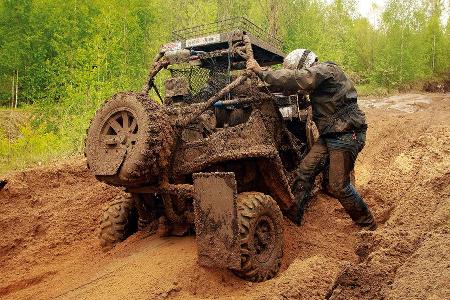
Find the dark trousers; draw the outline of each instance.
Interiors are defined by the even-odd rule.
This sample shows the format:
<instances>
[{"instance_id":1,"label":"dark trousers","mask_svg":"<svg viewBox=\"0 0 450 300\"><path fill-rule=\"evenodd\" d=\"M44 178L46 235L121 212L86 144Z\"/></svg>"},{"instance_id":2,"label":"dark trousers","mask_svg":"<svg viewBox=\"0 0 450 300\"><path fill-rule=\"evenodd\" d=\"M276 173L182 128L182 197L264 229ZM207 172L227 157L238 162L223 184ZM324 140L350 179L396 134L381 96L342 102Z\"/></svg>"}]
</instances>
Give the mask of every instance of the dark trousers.
<instances>
[{"instance_id":1,"label":"dark trousers","mask_svg":"<svg viewBox=\"0 0 450 300\"><path fill-rule=\"evenodd\" d=\"M351 182L350 177L357 156L364 146L365 140L365 133L359 133L357 134L344 134L331 138L322 138L314 144L306 156L301 163L297 171L297 175L292 186L292 191L296 199L297 205L296 222L300 223L305 207L309 200L311 191L316 177L320 172L328 170L328 181L327 188L329 193L339 200L341 204L355 223L361 226L371 226L375 222L372 214L368 207Z\"/></svg>"}]
</instances>

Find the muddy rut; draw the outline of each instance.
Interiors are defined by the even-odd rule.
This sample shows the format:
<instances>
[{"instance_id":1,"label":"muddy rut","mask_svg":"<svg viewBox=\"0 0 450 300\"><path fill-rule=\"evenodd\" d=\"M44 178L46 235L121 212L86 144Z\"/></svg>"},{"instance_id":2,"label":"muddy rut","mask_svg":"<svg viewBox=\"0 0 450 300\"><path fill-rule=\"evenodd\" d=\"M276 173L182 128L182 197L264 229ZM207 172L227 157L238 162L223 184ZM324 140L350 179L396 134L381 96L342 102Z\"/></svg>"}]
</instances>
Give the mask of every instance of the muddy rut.
<instances>
[{"instance_id":1,"label":"muddy rut","mask_svg":"<svg viewBox=\"0 0 450 300\"><path fill-rule=\"evenodd\" d=\"M98 224L103 206L115 196L117 190L95 180L85 167L85 161L77 158L57 164L7 175L9 183L0 192L0 298L9 299L450 299L450 293L450 112L450 94L410 94L383 99L364 99L360 101L368 116L369 126L367 145L359 157L356 168L357 186L373 210L381 226L374 232L362 231L354 225L335 199L323 194L314 199L305 216L304 225L297 227L285 219L285 254L280 274L272 280L255 284L242 281L227 271L201 268L197 263L195 237L163 238L143 232L137 233L108 253L102 253L97 238Z\"/></svg>"}]
</instances>

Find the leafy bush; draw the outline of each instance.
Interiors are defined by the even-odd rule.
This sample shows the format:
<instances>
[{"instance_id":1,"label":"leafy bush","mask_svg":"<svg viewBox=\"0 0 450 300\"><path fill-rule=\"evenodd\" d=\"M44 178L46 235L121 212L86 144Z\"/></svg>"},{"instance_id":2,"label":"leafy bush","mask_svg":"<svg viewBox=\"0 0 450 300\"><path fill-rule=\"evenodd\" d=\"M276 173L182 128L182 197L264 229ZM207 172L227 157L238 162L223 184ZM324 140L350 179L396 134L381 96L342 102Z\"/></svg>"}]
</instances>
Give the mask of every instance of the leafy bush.
<instances>
[{"instance_id":1,"label":"leafy bush","mask_svg":"<svg viewBox=\"0 0 450 300\"><path fill-rule=\"evenodd\" d=\"M46 162L63 154L68 154L73 153L73 150L67 142L65 136L59 136L52 132L48 132L44 126L40 126L36 128L33 128L28 124L20 129L20 135L17 139L9 140L3 133L0 137L0 164L2 172L14 169L21 169L30 165Z\"/></svg>"}]
</instances>

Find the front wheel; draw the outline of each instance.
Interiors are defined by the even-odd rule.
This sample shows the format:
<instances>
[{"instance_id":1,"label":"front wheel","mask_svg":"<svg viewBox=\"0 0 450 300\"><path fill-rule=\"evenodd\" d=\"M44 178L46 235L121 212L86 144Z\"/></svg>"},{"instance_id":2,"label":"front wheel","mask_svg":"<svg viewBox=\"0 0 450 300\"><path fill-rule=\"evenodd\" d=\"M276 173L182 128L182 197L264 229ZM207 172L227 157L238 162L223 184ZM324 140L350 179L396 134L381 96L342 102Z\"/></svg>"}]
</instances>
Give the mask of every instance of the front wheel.
<instances>
[{"instance_id":1,"label":"front wheel","mask_svg":"<svg viewBox=\"0 0 450 300\"><path fill-rule=\"evenodd\" d=\"M107 251L114 247L117 243L124 241L128 237L137 231L137 213L132 196L128 194L126 195L119 195L105 208L100 228L100 236L99 234L100 243L104 251Z\"/></svg>"},{"instance_id":2,"label":"front wheel","mask_svg":"<svg viewBox=\"0 0 450 300\"><path fill-rule=\"evenodd\" d=\"M255 282L261 282L273 278L279 271L283 254L283 230L282 223L283 219L282 214L277 204L272 197L259 192L246 192L238 195L237 199L240 240L241 270L234 270L236 275L244 279Z\"/></svg>"}]
</instances>

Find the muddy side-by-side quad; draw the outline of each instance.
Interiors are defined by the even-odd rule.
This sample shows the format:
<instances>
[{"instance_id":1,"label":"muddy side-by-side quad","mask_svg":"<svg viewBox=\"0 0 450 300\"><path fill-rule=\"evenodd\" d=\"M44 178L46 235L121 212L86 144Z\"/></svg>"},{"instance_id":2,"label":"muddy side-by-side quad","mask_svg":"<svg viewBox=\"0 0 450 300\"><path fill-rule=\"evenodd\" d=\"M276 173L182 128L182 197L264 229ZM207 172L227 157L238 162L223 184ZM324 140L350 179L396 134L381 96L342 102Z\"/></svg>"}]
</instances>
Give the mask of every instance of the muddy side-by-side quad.
<instances>
[{"instance_id":1,"label":"muddy side-by-side quad","mask_svg":"<svg viewBox=\"0 0 450 300\"><path fill-rule=\"evenodd\" d=\"M111 185L124 187L127 194L120 194L104 212L100 236L102 246L108 249L139 229L146 229L168 235L182 235L195 232L198 246L199 264L231 269L240 277L253 281L263 281L276 275L280 267L283 251L283 215L295 210L295 203L290 187L294 172L305 155L313 138L309 110L304 100L294 96L286 97L274 91L245 69L245 61L253 56L263 66L280 64L284 56L276 39L263 34L261 30L246 19L231 19L174 32L174 42L162 46L151 67L147 81L141 92L125 92L116 94L98 110L88 130L85 153L89 167L98 179ZM149 97L150 92L154 95L155 101Z\"/></svg>"}]
</instances>

